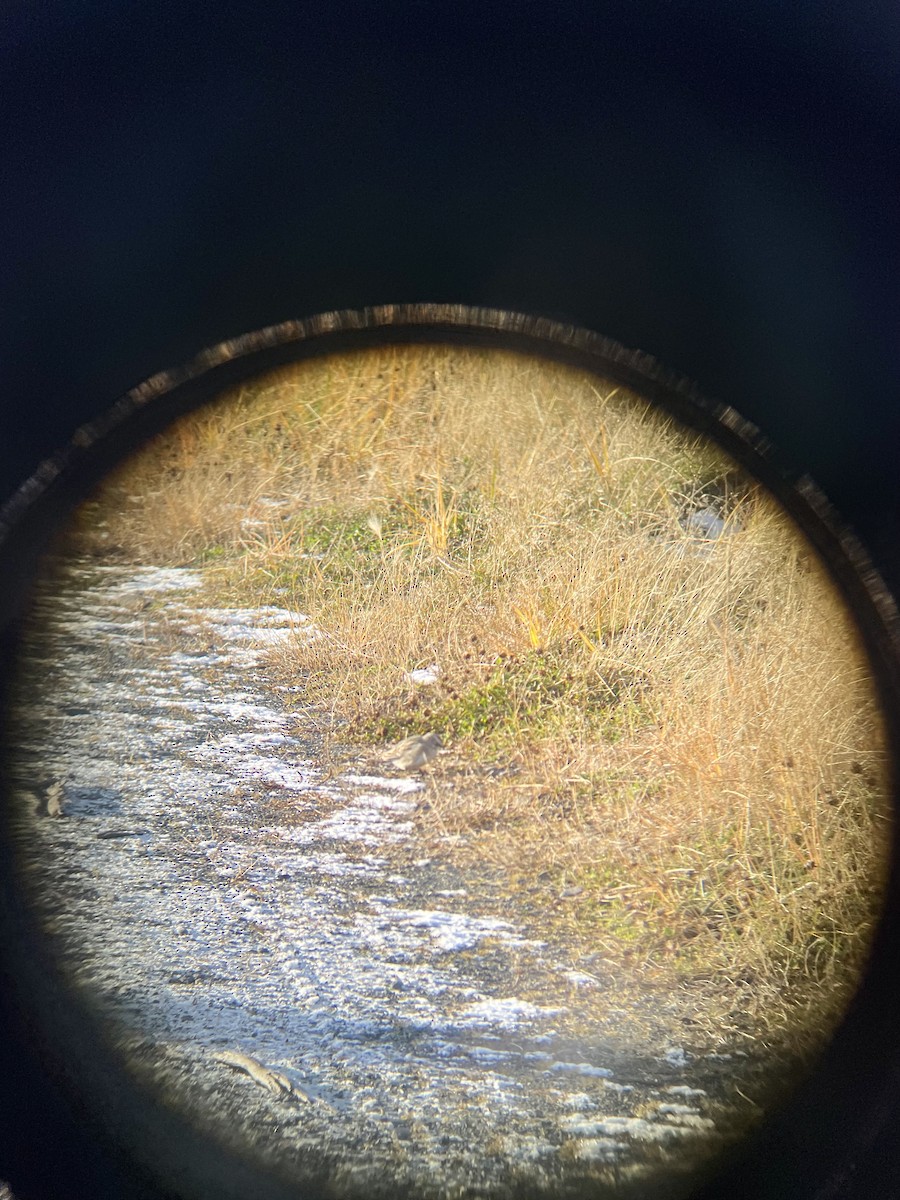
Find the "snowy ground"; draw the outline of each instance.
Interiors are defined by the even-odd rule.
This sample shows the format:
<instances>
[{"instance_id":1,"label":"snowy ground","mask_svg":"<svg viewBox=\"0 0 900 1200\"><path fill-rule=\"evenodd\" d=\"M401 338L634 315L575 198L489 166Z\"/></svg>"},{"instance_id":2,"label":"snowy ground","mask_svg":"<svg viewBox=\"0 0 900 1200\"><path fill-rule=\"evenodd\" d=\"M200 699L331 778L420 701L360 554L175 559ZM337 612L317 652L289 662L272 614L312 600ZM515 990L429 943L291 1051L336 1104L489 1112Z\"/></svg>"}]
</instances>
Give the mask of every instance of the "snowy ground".
<instances>
[{"instance_id":1,"label":"snowy ground","mask_svg":"<svg viewBox=\"0 0 900 1200\"><path fill-rule=\"evenodd\" d=\"M273 641L316 635L306 616L279 609L227 610L207 606L199 576L185 571L72 564L56 593L42 598L25 657L28 685L17 707L21 861L54 953L112 1025L132 1067L187 1111L203 1110L206 1126L261 1161L281 1159L302 1179L305 1169L331 1180L336 1193L361 1187L395 1195L419 1189L433 1196L508 1196L524 1182L547 1195L569 1194L591 1181L620 1182L646 1175L649 1192L715 1150L749 1119L739 1086L750 1065L746 1057L685 1046L679 1009L629 992L604 966L571 957L522 914L486 870L476 876L453 867L451 854L422 857L411 818L429 783L416 776L387 778L363 765L328 779L318 764L316 715L293 709L257 668ZM294 1089L265 1085L214 1055L237 1051L270 1068ZM40 812L40 789L52 778L65 783L64 818L53 820Z\"/></svg>"}]
</instances>

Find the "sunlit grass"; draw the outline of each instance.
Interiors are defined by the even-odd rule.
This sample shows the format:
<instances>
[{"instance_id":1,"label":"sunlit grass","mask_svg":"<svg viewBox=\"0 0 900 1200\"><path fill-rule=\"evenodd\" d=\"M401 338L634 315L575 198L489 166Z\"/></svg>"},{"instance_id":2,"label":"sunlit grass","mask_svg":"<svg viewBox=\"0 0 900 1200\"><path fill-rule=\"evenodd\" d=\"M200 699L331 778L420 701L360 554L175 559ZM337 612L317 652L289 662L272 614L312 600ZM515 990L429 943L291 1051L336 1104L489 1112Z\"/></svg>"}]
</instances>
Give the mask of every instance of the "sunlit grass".
<instances>
[{"instance_id":1,"label":"sunlit grass","mask_svg":"<svg viewBox=\"0 0 900 1200\"><path fill-rule=\"evenodd\" d=\"M812 553L774 503L713 446L621 391L575 371L508 354L425 347L356 353L283 370L184 420L113 477L79 518L78 548L140 561L202 565L221 593L243 604L282 603L309 613L322 633L272 657L269 670L305 684L305 700L336 716L344 743L368 745L436 728L449 749L438 761L433 803L421 816L423 836L465 835L454 852L505 865L521 883L542 876L584 888L565 916L572 933L625 960L745 988L745 1005L775 1030L808 1004L817 1007L823 1029L845 1003L865 954L885 882L887 776L882 726L870 678L850 620ZM710 506L729 519L729 533L713 542L688 535L684 515ZM438 665L437 683L415 686L408 672Z\"/></svg>"}]
</instances>

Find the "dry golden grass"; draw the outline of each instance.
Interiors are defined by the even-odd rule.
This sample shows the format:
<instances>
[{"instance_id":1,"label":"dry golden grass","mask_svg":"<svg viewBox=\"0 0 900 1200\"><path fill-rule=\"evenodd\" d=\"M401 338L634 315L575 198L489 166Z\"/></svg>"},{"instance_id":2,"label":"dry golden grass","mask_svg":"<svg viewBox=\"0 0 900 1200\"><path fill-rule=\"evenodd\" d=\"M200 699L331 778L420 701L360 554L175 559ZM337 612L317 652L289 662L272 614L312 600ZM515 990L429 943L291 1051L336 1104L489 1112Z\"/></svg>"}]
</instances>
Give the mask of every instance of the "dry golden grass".
<instances>
[{"instance_id":1,"label":"dry golden grass","mask_svg":"<svg viewBox=\"0 0 900 1200\"><path fill-rule=\"evenodd\" d=\"M693 976L749 982L773 1029L806 1004L819 1004L826 1026L851 990L868 944L886 877L888 779L882 725L869 673L849 617L817 562L783 513L718 450L632 397L573 370L505 353L422 347L360 352L285 369L184 420L119 471L80 515L78 548L142 561L203 564L222 591L245 603L288 603L310 614L325 636L297 644L272 662L272 670L302 678L310 698L340 718L345 742L373 743L435 728L451 748L425 829L464 832L467 853L506 862L522 881L544 874L584 888L569 923L606 950ZM686 535L679 518L710 504L728 515L733 533L708 543ZM435 662L441 669L437 684L417 688L406 673Z\"/></svg>"}]
</instances>

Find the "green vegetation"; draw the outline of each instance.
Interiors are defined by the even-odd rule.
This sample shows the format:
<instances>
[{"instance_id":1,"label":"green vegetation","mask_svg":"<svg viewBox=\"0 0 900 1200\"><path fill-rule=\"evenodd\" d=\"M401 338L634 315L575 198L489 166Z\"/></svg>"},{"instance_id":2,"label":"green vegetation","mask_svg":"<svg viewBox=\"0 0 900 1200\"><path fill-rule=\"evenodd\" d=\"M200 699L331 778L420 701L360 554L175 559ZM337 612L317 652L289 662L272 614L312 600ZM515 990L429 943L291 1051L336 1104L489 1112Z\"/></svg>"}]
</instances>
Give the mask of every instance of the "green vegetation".
<instances>
[{"instance_id":1,"label":"green vegetation","mask_svg":"<svg viewBox=\"0 0 900 1200\"><path fill-rule=\"evenodd\" d=\"M887 767L880 714L853 625L813 555L775 504L716 449L632 397L573 370L505 353L421 347L355 353L282 370L180 422L110 479L80 515L74 543L80 552L200 566L222 595L243 604L284 604L308 612L323 635L272 654L271 672L305 682L305 700L339 717L342 740L363 745L436 728L449 748L434 767L434 803L420 815L422 837L463 834L454 854L505 864L523 886L537 877L584 888L566 914L569 932L618 959L738 989L743 1007L776 1031L816 1008L823 1028L840 1012L859 974L883 892L887 854ZM710 505L729 517L731 535L705 542L685 532L684 515ZM438 682L416 686L407 674L436 662Z\"/></svg>"}]
</instances>

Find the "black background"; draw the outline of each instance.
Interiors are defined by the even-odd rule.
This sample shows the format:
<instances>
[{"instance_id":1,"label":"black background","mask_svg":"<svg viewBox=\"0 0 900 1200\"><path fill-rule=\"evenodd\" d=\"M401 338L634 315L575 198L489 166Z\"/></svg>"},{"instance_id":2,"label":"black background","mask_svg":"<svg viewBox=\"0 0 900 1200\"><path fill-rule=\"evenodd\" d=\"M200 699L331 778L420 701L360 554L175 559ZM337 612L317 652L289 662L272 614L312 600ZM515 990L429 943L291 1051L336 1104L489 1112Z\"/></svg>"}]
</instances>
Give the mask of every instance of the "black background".
<instances>
[{"instance_id":1,"label":"black background","mask_svg":"<svg viewBox=\"0 0 900 1200\"><path fill-rule=\"evenodd\" d=\"M452 301L542 314L597 330L680 371L757 424L798 468L807 469L859 535L896 594L899 590L900 310L900 6L824 2L512 4L245 5L5 0L0 19L0 492L5 497L76 429L150 374L183 362L204 346L287 318L387 302ZM893 1091L899 1046L874 1042L823 1089L822 1100L847 1118L847 1143L803 1160L804 1137L781 1129L768 1155L785 1159L779 1196L900 1196L900 1106ZM116 1195L121 1187L19 1045L0 1091L0 1163L22 1196Z\"/></svg>"}]
</instances>

